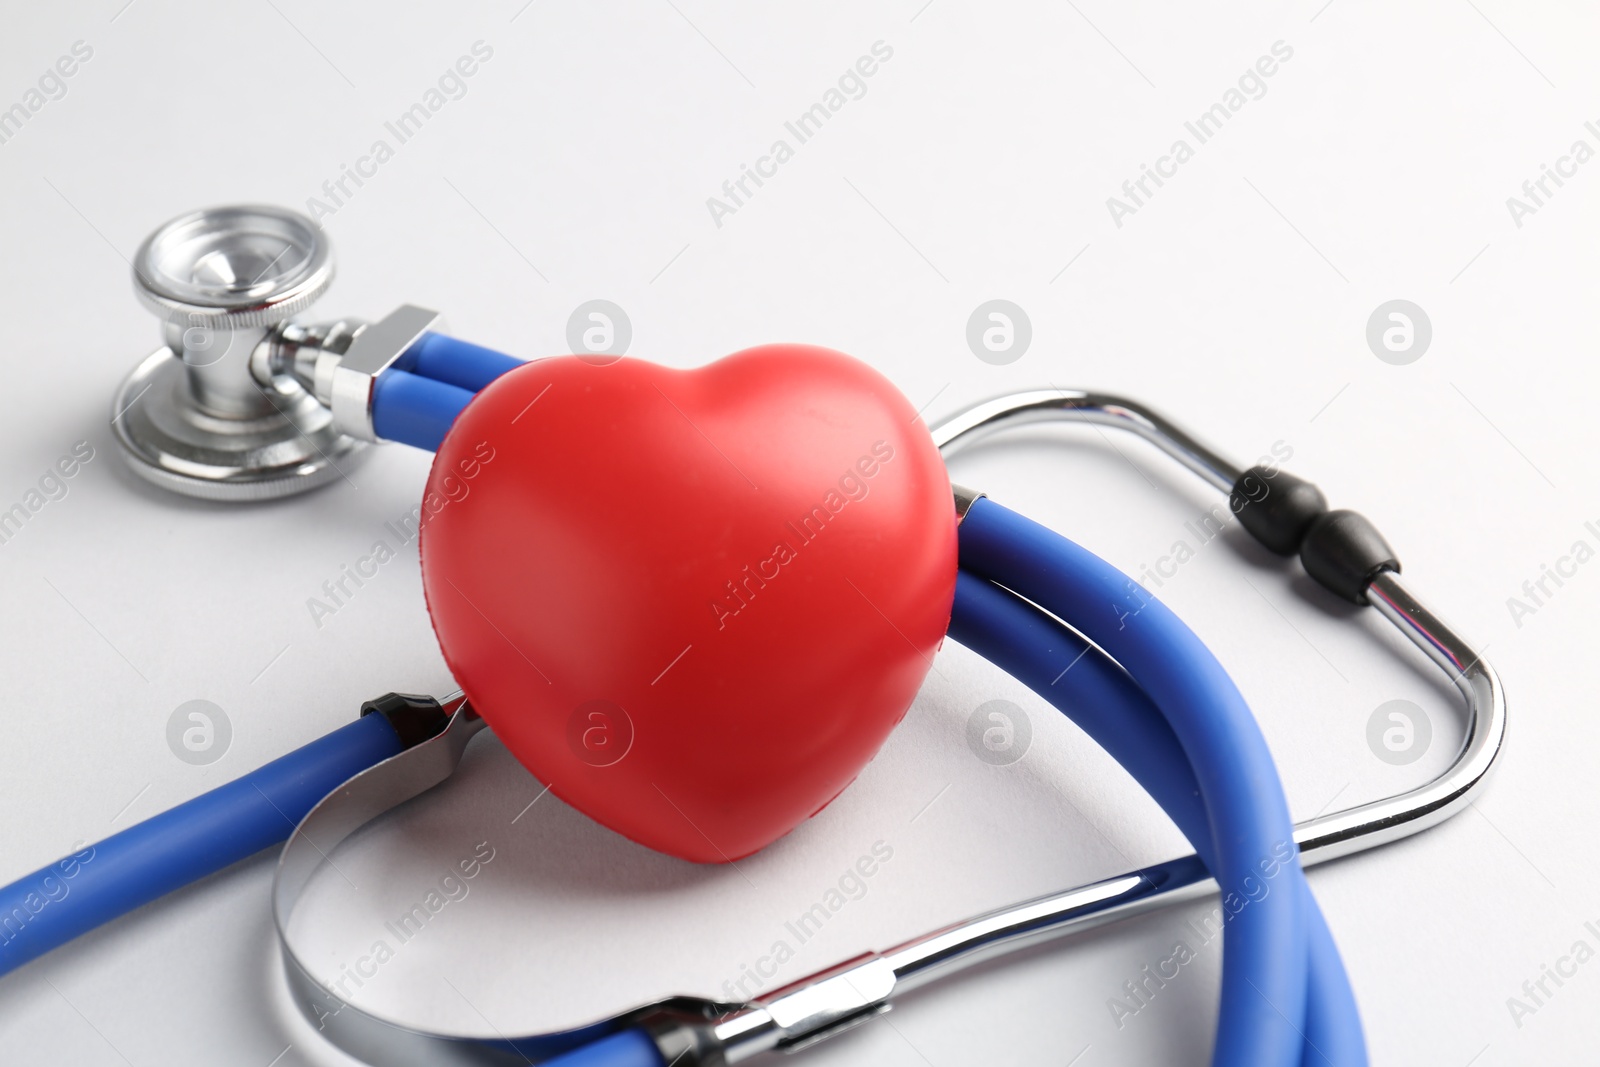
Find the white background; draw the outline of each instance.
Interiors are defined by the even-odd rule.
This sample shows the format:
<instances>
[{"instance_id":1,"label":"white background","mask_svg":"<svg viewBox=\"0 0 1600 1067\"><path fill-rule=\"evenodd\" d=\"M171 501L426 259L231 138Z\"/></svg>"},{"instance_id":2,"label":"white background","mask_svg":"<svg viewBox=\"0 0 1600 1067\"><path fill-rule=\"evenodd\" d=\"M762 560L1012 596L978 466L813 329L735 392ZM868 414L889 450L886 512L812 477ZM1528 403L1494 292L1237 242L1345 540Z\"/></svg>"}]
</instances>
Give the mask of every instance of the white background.
<instances>
[{"instance_id":1,"label":"white background","mask_svg":"<svg viewBox=\"0 0 1600 1067\"><path fill-rule=\"evenodd\" d=\"M1506 1004L1598 921L1593 656L1600 563L1589 563L1518 627L1505 602L1600 520L1594 405L1597 161L1516 226L1505 203L1600 118L1595 16L1572 5L1471 2L1156 5L905 2L739 5L702 0L338 6L305 2L25 5L11 0L0 31L0 106L9 106L80 39L94 55L0 152L0 508L11 506L79 439L96 449L90 465L0 551L1 882L184 800L344 723L377 692L450 688L423 610L415 558L394 562L319 630L305 601L415 503L429 457L394 445L332 487L300 500L241 509L192 503L142 485L121 464L108 425L111 391L158 334L132 297L127 259L149 229L196 205L263 200L300 208L480 39L494 58L327 223L341 275L319 312L375 318L405 299L445 309L455 334L527 357L560 352L574 307L603 296L631 315L634 354L684 368L765 340L823 343L869 359L933 417L995 392L1050 383L1124 391L1154 403L1245 462L1281 441L1337 504L1366 510L1396 546L1417 591L1482 644L1505 678L1513 713L1505 763L1481 804L1420 838L1311 873L1358 990L1375 1063L1462 1066L1585 1060L1600 1037L1600 963L1588 963L1519 1027ZM479 878L362 991L363 1005L457 1031L513 1033L570 1024L670 991L715 994L879 840L894 856L778 977L780 981L979 910L1176 854L1182 842L1145 797L1068 723L969 653L948 645L902 728L838 803L739 869L694 867L643 851L546 797L492 738L476 741L459 781L355 843L339 863L359 889L320 892L301 929L310 955L335 973L481 840L497 851ZM1298 819L1420 783L1446 763L1459 731L1454 695L1369 612L1357 617L1231 529L1159 590L1215 648L1259 713ZM0 981L0 1058L14 1064L341 1064L283 1005L267 913L267 854L86 937ZM809 1055L814 1064L1205 1064L1220 958L1214 945L1120 1029L1106 1004L1139 969L1166 956L1199 905L1119 926L908 997L892 1015ZM1158 558L1216 497L1141 445L1057 430L960 457L952 472L1133 570ZM744 208L716 225L704 204L881 39L894 57ZM1115 225L1105 203L1280 40L1294 56L1138 213ZM1021 763L993 768L966 748L967 716L998 697L1026 708L1035 739ZM1381 363L1364 340L1368 315L1396 297L1418 302L1433 321L1432 347L1407 367ZM967 350L967 315L996 296L1026 308L1035 336L1023 359L996 368ZM1368 716L1396 697L1427 708L1435 739L1421 761L1395 768L1367 748ZM235 736L221 761L194 768L167 749L167 717L191 698L225 708Z\"/></svg>"}]
</instances>

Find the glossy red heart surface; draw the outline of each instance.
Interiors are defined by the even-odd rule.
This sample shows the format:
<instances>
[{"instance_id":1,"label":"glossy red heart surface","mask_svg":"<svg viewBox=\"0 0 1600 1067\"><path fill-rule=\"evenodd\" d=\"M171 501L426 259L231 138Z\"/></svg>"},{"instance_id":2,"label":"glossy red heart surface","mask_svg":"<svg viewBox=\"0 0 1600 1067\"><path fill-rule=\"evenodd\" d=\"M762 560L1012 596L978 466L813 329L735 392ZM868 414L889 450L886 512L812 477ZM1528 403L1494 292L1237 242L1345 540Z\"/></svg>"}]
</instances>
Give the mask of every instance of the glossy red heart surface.
<instances>
[{"instance_id":1,"label":"glossy red heart surface","mask_svg":"<svg viewBox=\"0 0 1600 1067\"><path fill-rule=\"evenodd\" d=\"M878 371L842 353L810 346L770 344L685 372L637 360L568 356L532 362L493 381L460 415L438 451L428 482L420 544L425 596L446 662L472 703L511 752L562 800L636 842L691 861L726 863L761 849L821 809L854 779L909 708L948 626L957 568L955 512L945 465L911 404Z\"/></svg>"}]
</instances>

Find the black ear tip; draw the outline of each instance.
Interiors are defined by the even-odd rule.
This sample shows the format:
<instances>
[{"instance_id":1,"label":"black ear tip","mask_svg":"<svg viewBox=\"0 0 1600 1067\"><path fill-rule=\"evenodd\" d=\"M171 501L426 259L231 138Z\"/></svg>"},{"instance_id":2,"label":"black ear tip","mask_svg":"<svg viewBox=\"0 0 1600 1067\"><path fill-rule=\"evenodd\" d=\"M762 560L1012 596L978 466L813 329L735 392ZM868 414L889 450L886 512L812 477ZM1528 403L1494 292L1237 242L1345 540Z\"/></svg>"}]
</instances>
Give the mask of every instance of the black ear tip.
<instances>
[{"instance_id":1,"label":"black ear tip","mask_svg":"<svg viewBox=\"0 0 1600 1067\"><path fill-rule=\"evenodd\" d=\"M1325 513L1315 522L1307 533L1301 547L1302 564L1311 577L1337 595L1358 605L1366 604L1366 591L1375 575L1384 570L1400 572L1401 565L1389 544L1366 517L1355 511L1338 510Z\"/></svg>"},{"instance_id":2,"label":"black ear tip","mask_svg":"<svg viewBox=\"0 0 1600 1067\"><path fill-rule=\"evenodd\" d=\"M1270 470L1258 465L1248 469L1239 476L1230 495L1230 505L1244 528L1269 550L1284 556L1296 554L1310 526L1327 510L1327 500L1315 484L1282 470Z\"/></svg>"}]
</instances>

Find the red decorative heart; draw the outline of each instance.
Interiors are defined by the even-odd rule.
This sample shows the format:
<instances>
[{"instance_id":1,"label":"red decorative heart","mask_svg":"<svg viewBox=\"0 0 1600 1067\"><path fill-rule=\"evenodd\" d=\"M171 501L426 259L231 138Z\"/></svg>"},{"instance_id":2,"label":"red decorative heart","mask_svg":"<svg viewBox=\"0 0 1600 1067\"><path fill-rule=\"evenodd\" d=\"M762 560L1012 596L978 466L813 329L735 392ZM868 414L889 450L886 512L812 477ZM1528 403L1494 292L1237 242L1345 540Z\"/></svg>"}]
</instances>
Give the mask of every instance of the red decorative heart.
<instances>
[{"instance_id":1,"label":"red decorative heart","mask_svg":"<svg viewBox=\"0 0 1600 1067\"><path fill-rule=\"evenodd\" d=\"M841 353L810 346L772 345L743 351L698 370L680 371L626 358L603 366L576 356L537 360L495 381L464 410L440 448L429 478L421 545L424 591L445 660L476 708L519 760L564 801L640 844L701 863L735 860L764 847L825 806L859 773L909 707L948 625L957 567L955 519L946 467L909 402L875 370Z\"/></svg>"}]
</instances>

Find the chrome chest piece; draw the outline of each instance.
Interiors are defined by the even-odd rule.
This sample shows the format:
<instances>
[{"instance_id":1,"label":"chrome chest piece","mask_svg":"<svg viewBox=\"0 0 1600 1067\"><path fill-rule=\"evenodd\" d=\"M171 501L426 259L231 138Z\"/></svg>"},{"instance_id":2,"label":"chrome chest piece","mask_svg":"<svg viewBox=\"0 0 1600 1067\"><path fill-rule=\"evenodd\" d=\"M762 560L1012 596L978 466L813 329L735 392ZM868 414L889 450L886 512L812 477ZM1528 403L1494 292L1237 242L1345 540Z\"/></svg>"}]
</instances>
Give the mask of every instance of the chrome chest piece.
<instances>
[{"instance_id":1,"label":"chrome chest piece","mask_svg":"<svg viewBox=\"0 0 1600 1067\"><path fill-rule=\"evenodd\" d=\"M228 206L195 211L164 224L143 242L133 260L134 287L141 302L161 319L163 345L140 362L113 397L113 423L118 443L133 469L149 481L185 495L223 501L263 500L295 494L331 482L363 459L372 434L370 408L372 381L432 326L438 314L408 304L374 325L351 320L309 325L293 320L324 293L335 276L328 238L308 217L273 206Z\"/></svg>"}]
</instances>

